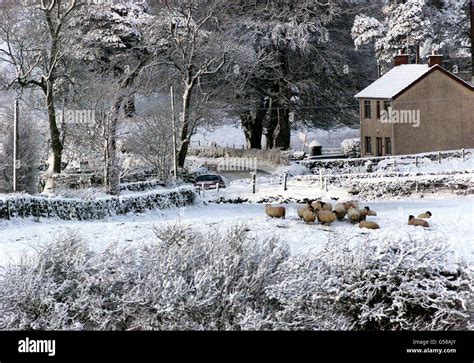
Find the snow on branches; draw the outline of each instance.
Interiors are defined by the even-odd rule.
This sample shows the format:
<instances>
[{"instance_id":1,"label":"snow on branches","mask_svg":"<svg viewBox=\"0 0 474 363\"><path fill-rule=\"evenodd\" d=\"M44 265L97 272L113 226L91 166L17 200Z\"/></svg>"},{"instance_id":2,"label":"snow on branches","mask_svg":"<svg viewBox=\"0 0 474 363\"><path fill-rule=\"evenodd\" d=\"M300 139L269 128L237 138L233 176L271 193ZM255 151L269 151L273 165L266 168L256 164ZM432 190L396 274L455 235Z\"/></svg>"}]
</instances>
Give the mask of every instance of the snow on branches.
<instances>
[{"instance_id":1,"label":"snow on branches","mask_svg":"<svg viewBox=\"0 0 474 363\"><path fill-rule=\"evenodd\" d=\"M216 230L206 233L177 224L155 229L155 234L142 246L121 249L113 245L101 253L92 253L80 237L69 232L44 247L33 256L6 267L0 277L0 329L82 329L115 330L153 329L166 330L292 330L313 329L338 330L465 329L468 321L467 305L472 298L473 286L472 269L464 263L453 261L442 241L405 238L390 240L366 241L354 247L346 241L334 240L318 255L291 255L287 245L272 238L261 240L244 225L235 226L224 232Z\"/></svg>"}]
</instances>

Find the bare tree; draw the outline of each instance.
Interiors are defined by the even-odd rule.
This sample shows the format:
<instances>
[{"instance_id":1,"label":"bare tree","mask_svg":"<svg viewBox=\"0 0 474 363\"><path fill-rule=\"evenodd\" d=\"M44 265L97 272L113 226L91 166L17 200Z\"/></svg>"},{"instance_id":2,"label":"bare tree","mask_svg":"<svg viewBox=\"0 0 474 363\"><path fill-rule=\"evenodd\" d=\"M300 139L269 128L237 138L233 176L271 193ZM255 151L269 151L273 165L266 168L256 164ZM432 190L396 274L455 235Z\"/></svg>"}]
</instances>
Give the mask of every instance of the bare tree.
<instances>
[{"instance_id":1,"label":"bare tree","mask_svg":"<svg viewBox=\"0 0 474 363\"><path fill-rule=\"evenodd\" d=\"M126 136L125 141L127 152L138 158L142 165L149 166L158 174L159 178L166 181L169 178L173 160L173 144L172 139L173 131L170 121L171 113L168 109L164 111L156 112L139 116L130 128L130 133Z\"/></svg>"},{"instance_id":2,"label":"bare tree","mask_svg":"<svg viewBox=\"0 0 474 363\"><path fill-rule=\"evenodd\" d=\"M6 9L0 14L0 40L6 44L6 48L0 48L0 60L5 62L12 66L15 71L14 79L10 80L8 86L31 87L39 88L44 95L45 106L47 111L50 136L51 161L49 173L60 173L63 148L61 133L58 126L56 111L56 101L58 90L57 84L68 77L68 67L64 65L67 45L66 37L67 27L79 6L77 0L41 0L39 5L20 5Z\"/></svg>"},{"instance_id":3,"label":"bare tree","mask_svg":"<svg viewBox=\"0 0 474 363\"><path fill-rule=\"evenodd\" d=\"M167 44L167 49L162 65L168 65L171 73L171 78L178 80L180 85L181 101L180 123L178 153L178 166L183 168L189 146L191 137L195 130L199 112L193 116L193 102L198 90L202 98L196 104L206 102L209 98L206 92L202 92L201 85L208 79L219 73L226 63L226 44L220 39L216 42L216 12L222 2L214 0L198 6L194 0L187 0L183 1L168 1L165 8L159 9L158 23L167 29L165 37Z\"/></svg>"}]
</instances>

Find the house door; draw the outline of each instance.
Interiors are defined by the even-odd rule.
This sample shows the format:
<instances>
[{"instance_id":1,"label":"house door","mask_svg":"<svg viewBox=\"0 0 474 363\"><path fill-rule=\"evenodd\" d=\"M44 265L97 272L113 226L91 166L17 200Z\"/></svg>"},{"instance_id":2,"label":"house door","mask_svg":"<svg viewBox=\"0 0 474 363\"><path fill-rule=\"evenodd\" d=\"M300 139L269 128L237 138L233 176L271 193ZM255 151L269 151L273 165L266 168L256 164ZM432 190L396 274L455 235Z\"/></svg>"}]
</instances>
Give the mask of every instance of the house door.
<instances>
[{"instance_id":1,"label":"house door","mask_svg":"<svg viewBox=\"0 0 474 363\"><path fill-rule=\"evenodd\" d=\"M382 156L382 139L381 137L377 137L376 140L376 156Z\"/></svg>"}]
</instances>

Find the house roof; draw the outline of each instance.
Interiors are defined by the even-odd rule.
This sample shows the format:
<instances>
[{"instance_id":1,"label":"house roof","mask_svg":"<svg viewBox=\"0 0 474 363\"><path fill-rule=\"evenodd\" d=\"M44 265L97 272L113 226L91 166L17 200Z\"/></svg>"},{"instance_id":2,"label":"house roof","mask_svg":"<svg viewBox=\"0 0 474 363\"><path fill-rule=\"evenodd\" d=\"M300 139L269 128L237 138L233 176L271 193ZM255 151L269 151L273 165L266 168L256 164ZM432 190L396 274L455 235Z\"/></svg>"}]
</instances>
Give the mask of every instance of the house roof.
<instances>
[{"instance_id":1,"label":"house roof","mask_svg":"<svg viewBox=\"0 0 474 363\"><path fill-rule=\"evenodd\" d=\"M402 65L394 68L390 71L354 96L357 98L381 98L394 99L403 93L432 72L436 70L440 71L472 91L474 91L474 86L468 82L465 81L438 65L436 65L430 68L428 65L412 64Z\"/></svg>"},{"instance_id":2,"label":"house roof","mask_svg":"<svg viewBox=\"0 0 474 363\"><path fill-rule=\"evenodd\" d=\"M406 64L395 67L354 96L357 98L383 98L390 99L406 88L430 70L429 66L425 64L411 64L405 65Z\"/></svg>"}]
</instances>

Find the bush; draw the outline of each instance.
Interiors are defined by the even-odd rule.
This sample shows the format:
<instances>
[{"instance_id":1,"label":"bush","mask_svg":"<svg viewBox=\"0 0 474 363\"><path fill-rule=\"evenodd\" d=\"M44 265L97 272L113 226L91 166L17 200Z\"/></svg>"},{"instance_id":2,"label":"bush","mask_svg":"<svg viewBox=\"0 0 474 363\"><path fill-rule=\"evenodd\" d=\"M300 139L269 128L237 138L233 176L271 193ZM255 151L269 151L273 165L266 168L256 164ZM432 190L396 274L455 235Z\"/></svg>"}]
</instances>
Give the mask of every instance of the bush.
<instances>
[{"instance_id":1,"label":"bush","mask_svg":"<svg viewBox=\"0 0 474 363\"><path fill-rule=\"evenodd\" d=\"M359 158L361 155L361 146L360 139L358 138L353 138L349 139L346 139L342 141L341 146L342 151L345 156L349 158Z\"/></svg>"},{"instance_id":2,"label":"bush","mask_svg":"<svg viewBox=\"0 0 474 363\"><path fill-rule=\"evenodd\" d=\"M466 266L450 264L441 243L425 241L385 242L374 245L364 244L352 251L339 240L329 244L320 255L291 256L287 246L272 239L261 241L251 235L245 226L236 226L223 233L215 231L206 234L178 224L155 229L155 240L140 247L120 249L115 245L100 253L89 252L83 240L73 234L65 235L42 248L35 256L5 268L0 278L0 329L83 329L116 330L154 329L165 330L211 330L320 329L331 330L354 329L462 329L466 327L468 317L465 307L471 296L472 277Z\"/></svg>"},{"instance_id":3,"label":"bush","mask_svg":"<svg viewBox=\"0 0 474 363\"><path fill-rule=\"evenodd\" d=\"M352 329L361 330L433 330L466 329L469 319L467 308L473 297L473 282L472 271L463 263L456 264L452 262L451 254L442 242L425 239L415 240L410 239L390 241L375 241L376 243L365 243L352 250L338 241L331 247L325 250L320 256L322 263L319 270L319 277L323 291L319 298L350 321Z\"/></svg>"}]
</instances>

